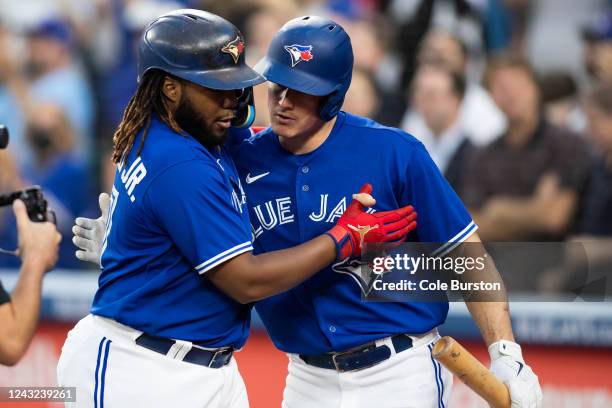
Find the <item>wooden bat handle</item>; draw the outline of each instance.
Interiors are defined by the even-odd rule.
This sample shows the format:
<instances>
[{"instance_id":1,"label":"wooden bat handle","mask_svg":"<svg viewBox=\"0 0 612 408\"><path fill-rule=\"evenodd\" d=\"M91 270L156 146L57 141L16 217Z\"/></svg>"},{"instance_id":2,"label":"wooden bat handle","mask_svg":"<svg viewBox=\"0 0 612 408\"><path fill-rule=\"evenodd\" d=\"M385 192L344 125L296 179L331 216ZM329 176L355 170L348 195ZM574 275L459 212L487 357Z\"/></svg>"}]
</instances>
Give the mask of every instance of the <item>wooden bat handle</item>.
<instances>
[{"instance_id":1,"label":"wooden bat handle","mask_svg":"<svg viewBox=\"0 0 612 408\"><path fill-rule=\"evenodd\" d=\"M484 399L494 408L511 408L511 401L508 388L501 382L478 360L460 344L451 337L445 336L440 339L434 346L432 353L433 357L440 362L452 372L464 383Z\"/></svg>"}]
</instances>

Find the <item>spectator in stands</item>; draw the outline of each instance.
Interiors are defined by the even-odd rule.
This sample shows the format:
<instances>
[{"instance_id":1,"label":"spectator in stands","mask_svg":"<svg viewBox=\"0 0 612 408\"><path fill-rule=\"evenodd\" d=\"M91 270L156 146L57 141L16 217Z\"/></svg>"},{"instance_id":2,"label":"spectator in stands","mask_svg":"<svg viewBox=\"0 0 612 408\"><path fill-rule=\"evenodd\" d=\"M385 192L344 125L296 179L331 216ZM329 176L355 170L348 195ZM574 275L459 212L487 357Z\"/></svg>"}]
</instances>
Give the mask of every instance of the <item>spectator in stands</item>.
<instances>
[{"instance_id":1,"label":"spectator in stands","mask_svg":"<svg viewBox=\"0 0 612 408\"><path fill-rule=\"evenodd\" d=\"M412 87L412 105L414 109L423 119L427 129L423 133L415 135L424 144L435 163L456 191L461 191L469 162L474 151L474 147L460 121L460 110L465 89L465 81L461 75L444 65L422 64L416 73Z\"/></svg>"},{"instance_id":2,"label":"spectator in stands","mask_svg":"<svg viewBox=\"0 0 612 408\"><path fill-rule=\"evenodd\" d=\"M583 100L583 106L587 117L588 133L593 143L594 153L590 171L589 184L581 201L580 215L577 227L577 235L568 240L563 256L563 261L558 267L552 268L540 276L537 286L540 291L551 293L566 292L573 293L584 284L596 281L602 277L609 277L612 270L612 213L612 84L599 84L585 93ZM588 290L583 289L581 295L605 293L605 283L603 288L601 285L589 285Z\"/></svg>"},{"instance_id":3,"label":"spectator in stands","mask_svg":"<svg viewBox=\"0 0 612 408\"><path fill-rule=\"evenodd\" d=\"M557 69L542 78L542 89L546 106L547 115L552 122L558 125L567 127L572 130L581 134L587 132L587 119L580 98L580 90L569 72ZM582 34L584 49L584 67L591 83L597 84L601 82L612 83L612 12L597 15L588 25L582 27Z\"/></svg>"},{"instance_id":4,"label":"spectator in stands","mask_svg":"<svg viewBox=\"0 0 612 408\"><path fill-rule=\"evenodd\" d=\"M86 214L93 206L93 181L89 174L87 165L74 155L75 134L66 115L60 106L53 104L40 104L33 107L38 114L28 120L26 127L26 138L35 156L35 164L24 169L23 175L30 183L37 184L42 186L50 206L55 212L57 216L58 229L66 238L71 235L72 220L78 215ZM74 248L71 244L69 239L65 239L60 247L60 254L58 267L67 268L80 268L78 261L74 256Z\"/></svg>"},{"instance_id":5,"label":"spectator in stands","mask_svg":"<svg viewBox=\"0 0 612 408\"><path fill-rule=\"evenodd\" d=\"M467 83L465 95L462 103L459 121L473 143L477 145L484 145L490 142L498 136L505 130L506 122L503 114L494 103L486 90L475 81L470 79L468 73L468 56L466 46L460 39L449 32L439 29L428 33L424 40L417 57L418 64L428 63L443 64L453 71L465 78ZM417 136L429 132L422 116L412 107L404 116L401 127L405 130Z\"/></svg>"},{"instance_id":6,"label":"spectator in stands","mask_svg":"<svg viewBox=\"0 0 612 408\"><path fill-rule=\"evenodd\" d=\"M369 72L358 67L353 70L351 85L348 91L343 105L342 110L361 116L370 118L376 116L381 104L379 95L373 79Z\"/></svg>"},{"instance_id":7,"label":"spectator in stands","mask_svg":"<svg viewBox=\"0 0 612 408\"><path fill-rule=\"evenodd\" d=\"M136 55L136 45L140 35L145 26L157 16L175 9L185 8L185 2L162 0L157 1L139 0L132 0L119 6L116 1L105 0L99 2L100 17L91 33L88 45L88 51L94 63L96 79L96 89L100 98L100 111L104 118L100 124L104 135L112 133L122 118L124 109L137 86Z\"/></svg>"},{"instance_id":8,"label":"spectator in stands","mask_svg":"<svg viewBox=\"0 0 612 408\"><path fill-rule=\"evenodd\" d=\"M381 17L381 20L367 20L349 21L342 23L351 39L354 51L354 65L368 73L374 79L374 83L381 95L381 107L373 119L387 126L398 126L406 109L406 103L401 84L401 63L393 53L390 39L389 22Z\"/></svg>"},{"instance_id":9,"label":"spectator in stands","mask_svg":"<svg viewBox=\"0 0 612 408\"><path fill-rule=\"evenodd\" d=\"M508 121L508 130L502 137L478 153L470 167L462 195L480 229L481 238L488 241L505 240L556 240L564 237L572 226L579 197L584 188L588 171L589 155L584 141L568 131L550 124L542 114L539 91L534 73L524 59L514 56L501 56L491 61L486 72L485 82L494 100L505 114Z\"/></svg>"},{"instance_id":10,"label":"spectator in stands","mask_svg":"<svg viewBox=\"0 0 612 408\"><path fill-rule=\"evenodd\" d=\"M561 71L552 71L540 78L540 87L542 95L542 101L547 119L555 125L562 127L566 127L575 132L581 134L586 131L586 118L581 106L578 85L569 72Z\"/></svg>"},{"instance_id":11,"label":"spectator in stands","mask_svg":"<svg viewBox=\"0 0 612 408\"><path fill-rule=\"evenodd\" d=\"M93 101L88 84L75 58L72 35L69 26L58 18L39 22L27 31L27 56L25 60L6 44L3 44L2 71L3 82L9 92L10 102L5 104L6 109L0 115L0 120L7 118L20 118L19 130L23 129L23 123L30 117L38 115L33 104L43 101L60 105L68 115L71 125L77 132L78 137L75 141L75 155L86 161L91 154L93 131ZM19 157L25 159L25 163L31 163L31 152L19 151ZM17 140L17 146L25 144L23 140Z\"/></svg>"},{"instance_id":12,"label":"spectator in stands","mask_svg":"<svg viewBox=\"0 0 612 408\"><path fill-rule=\"evenodd\" d=\"M583 37L585 44L585 52L584 56L586 69L589 75L596 81L612 83L612 10L605 13L598 15L590 24L583 28Z\"/></svg>"},{"instance_id":13,"label":"spectator in stands","mask_svg":"<svg viewBox=\"0 0 612 408\"><path fill-rule=\"evenodd\" d=\"M286 10L290 2L286 2L284 7L279 8L265 7L251 14L247 20L245 35L249 42L249 49L247 55L248 63L253 65L266 54L269 45L273 37L278 31L293 15ZM254 96L256 112L255 125L268 127L270 124L270 119L267 104L268 86L265 82L254 87ZM297 9L292 11L297 14Z\"/></svg>"},{"instance_id":14,"label":"spectator in stands","mask_svg":"<svg viewBox=\"0 0 612 408\"><path fill-rule=\"evenodd\" d=\"M418 50L426 34L431 30L435 30L439 28L450 30L460 36L470 50L472 54L481 55L500 52L511 46L519 45L528 19L523 7L507 7L510 0L391 0L385 2L388 14L392 16L397 26L396 47L403 60L404 66L403 85L409 84L416 70ZM529 4L529 0L511 0L514 4L523 3Z\"/></svg>"},{"instance_id":15,"label":"spectator in stands","mask_svg":"<svg viewBox=\"0 0 612 408\"><path fill-rule=\"evenodd\" d=\"M24 137L24 120L22 111L18 107L18 102L12 88L15 83L14 79L19 73L19 55L15 55L15 48L16 38L13 33L4 26L0 25L0 123L4 124L10 131L11 137L11 142L8 148L17 162L22 163L28 162L31 158Z\"/></svg>"},{"instance_id":16,"label":"spectator in stands","mask_svg":"<svg viewBox=\"0 0 612 408\"><path fill-rule=\"evenodd\" d=\"M54 225L48 222L42 223L34 223L29 220L24 203L18 200L13 205L13 209L17 222L19 246L18 252L22 262L18 282L11 295L6 292L0 283L0 337L0 364L7 365L15 365L25 353L36 329L39 313L41 298L42 280L44 273L53 267L57 259L58 245L61 238Z\"/></svg>"},{"instance_id":17,"label":"spectator in stands","mask_svg":"<svg viewBox=\"0 0 612 408\"><path fill-rule=\"evenodd\" d=\"M82 159L88 159L91 153L93 132L92 128L94 111L92 97L88 83L74 57L73 40L71 30L65 22L58 19L51 19L40 22L28 32L28 40L29 58L26 66L30 76L29 97L28 105L35 102L47 102L56 104L62 107L71 125L75 130L77 136L74 142L74 148L76 156ZM26 109L26 116L32 116L37 114L36 110Z\"/></svg>"},{"instance_id":18,"label":"spectator in stands","mask_svg":"<svg viewBox=\"0 0 612 408\"><path fill-rule=\"evenodd\" d=\"M249 43L249 49L247 57L249 64L253 65L265 55L273 37L284 24L287 21L293 17L293 15L299 13L299 9L290 8L291 2L283 3L285 5L279 8L271 7L263 7L250 14L249 18L246 22L245 35ZM266 87L266 95L267 97L267 84Z\"/></svg>"},{"instance_id":19,"label":"spectator in stands","mask_svg":"<svg viewBox=\"0 0 612 408\"><path fill-rule=\"evenodd\" d=\"M588 122L588 132L596 148L596 154L591 171L589 186L584 197L584 205L581 212L581 217L578 227L578 232L582 234L612 237L612 84L602 84L587 93L584 104Z\"/></svg>"}]
</instances>

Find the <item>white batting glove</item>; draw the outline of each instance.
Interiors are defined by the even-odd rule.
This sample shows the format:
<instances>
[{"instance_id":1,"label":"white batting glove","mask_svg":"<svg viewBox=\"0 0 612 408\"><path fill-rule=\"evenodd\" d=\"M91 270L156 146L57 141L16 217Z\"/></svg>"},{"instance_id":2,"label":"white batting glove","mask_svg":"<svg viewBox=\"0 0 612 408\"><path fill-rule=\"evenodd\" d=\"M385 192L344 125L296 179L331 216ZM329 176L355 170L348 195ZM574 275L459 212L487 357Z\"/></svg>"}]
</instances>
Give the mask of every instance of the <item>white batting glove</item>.
<instances>
[{"instance_id":1,"label":"white batting glove","mask_svg":"<svg viewBox=\"0 0 612 408\"><path fill-rule=\"evenodd\" d=\"M488 349L491 360L491 365L490 369L493 374L508 386L511 399L511 408L538 408L542 407L542 393L538 378L529 366L524 362L520 345L511 341L501 340L490 345Z\"/></svg>"},{"instance_id":2,"label":"white batting glove","mask_svg":"<svg viewBox=\"0 0 612 408\"><path fill-rule=\"evenodd\" d=\"M110 197L106 192L99 195L99 205L101 212L101 216L96 219L92 219L80 217L75 219L75 224L72 229L74 236L72 241L80 249L75 252L76 257L80 260L94 263L100 266L101 249L108 219L108 214L110 203Z\"/></svg>"}]
</instances>

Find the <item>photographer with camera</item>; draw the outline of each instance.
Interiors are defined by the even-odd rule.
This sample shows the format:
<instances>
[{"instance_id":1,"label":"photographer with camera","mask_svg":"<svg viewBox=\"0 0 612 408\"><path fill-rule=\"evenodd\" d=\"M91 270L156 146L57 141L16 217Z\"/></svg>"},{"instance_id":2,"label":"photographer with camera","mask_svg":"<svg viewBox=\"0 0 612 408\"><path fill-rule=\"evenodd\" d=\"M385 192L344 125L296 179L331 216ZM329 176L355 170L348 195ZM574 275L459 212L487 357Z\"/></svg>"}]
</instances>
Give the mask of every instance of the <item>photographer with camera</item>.
<instances>
[{"instance_id":1,"label":"photographer with camera","mask_svg":"<svg viewBox=\"0 0 612 408\"><path fill-rule=\"evenodd\" d=\"M16 222L18 247L14 252L0 248L0 253L17 256L22 260L18 281L11 295L7 293L0 282L0 351L0 365L15 365L25 352L34 334L38 319L41 300L42 280L44 273L54 266L58 257L58 250L61 237L54 224L49 219L55 222L55 216L53 212L48 211L47 204L40 187L36 186L23 190L0 195L0 206L12 205ZM19 176L6 152L0 154L0 169L5 171L0 176L0 183L2 187L16 188L19 184L17 180ZM6 127L0 124L0 149L5 149L9 141L9 135Z\"/></svg>"},{"instance_id":2,"label":"photographer with camera","mask_svg":"<svg viewBox=\"0 0 612 408\"><path fill-rule=\"evenodd\" d=\"M42 279L45 272L51 269L56 264L58 253L58 247L61 237L57 231L55 225L50 222L34 222L29 219L26 207L21 200L16 200L12 203L17 225L19 246L17 252L22 262L17 285L10 296L4 289L0 281L0 328L0 364L13 365L17 363L25 352L34 334L37 324L41 300Z\"/></svg>"}]
</instances>

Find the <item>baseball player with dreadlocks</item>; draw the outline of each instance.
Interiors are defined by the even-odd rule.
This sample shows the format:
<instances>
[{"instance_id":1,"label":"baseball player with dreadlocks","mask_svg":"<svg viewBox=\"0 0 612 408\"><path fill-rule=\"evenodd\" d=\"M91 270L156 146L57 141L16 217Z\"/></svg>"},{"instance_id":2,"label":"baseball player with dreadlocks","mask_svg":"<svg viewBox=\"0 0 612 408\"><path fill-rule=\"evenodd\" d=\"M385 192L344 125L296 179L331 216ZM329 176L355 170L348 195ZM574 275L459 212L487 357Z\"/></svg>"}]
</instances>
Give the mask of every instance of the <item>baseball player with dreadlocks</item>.
<instances>
[{"instance_id":1,"label":"baseball player with dreadlocks","mask_svg":"<svg viewBox=\"0 0 612 408\"><path fill-rule=\"evenodd\" d=\"M162 15L145 28L139 46L139 85L114 136L115 147L113 159L117 166L100 258L102 270L90 313L68 335L57 367L59 385L77 387L75 406L114 407L141 406L152 407L248 407L244 384L232 355L243 346L248 335L252 302L289 289L336 260L359 255L364 242L400 241L415 225L412 207L369 215L358 202L353 202L329 230L294 248L254 256L251 230L244 193L236 170L223 145L228 129L241 117L248 117L240 103L245 97L242 90L265 80L245 64L243 35L228 21L210 13L186 9ZM376 226L374 233L365 234L361 231Z\"/></svg>"},{"instance_id":2,"label":"baseball player with dreadlocks","mask_svg":"<svg viewBox=\"0 0 612 408\"><path fill-rule=\"evenodd\" d=\"M418 226L408 239L424 242L442 243L437 252L441 257L467 242L479 243L477 228L460 200L440 173L420 142L400 130L382 126L370 120L339 111L352 76L353 54L349 37L338 23L321 17L307 16L289 21L273 39L266 57L254 68L269 81L268 102L272 127L251 136L248 131L232 130L229 146L245 188L254 236L254 253L265 253L295 246L324 232L342 215L352 191L368 179L376 186L376 210L381 211L412 203L419 214ZM284 393L283 407L447 407L452 376L432 358L430 351L438 336L436 327L444 322L448 311L448 302L366 302L361 299L367 288L354 257L346 257L288 291L258 302L256 307L275 345L289 356L289 370ZM523 359L520 346L514 342L507 302L468 302L468 306L489 348L492 371L509 386L513 407L541 407L541 392L537 377ZM100 244L91 239L81 241L80 258L94 258ZM94 226L96 221L87 219L88 225Z\"/></svg>"}]
</instances>

